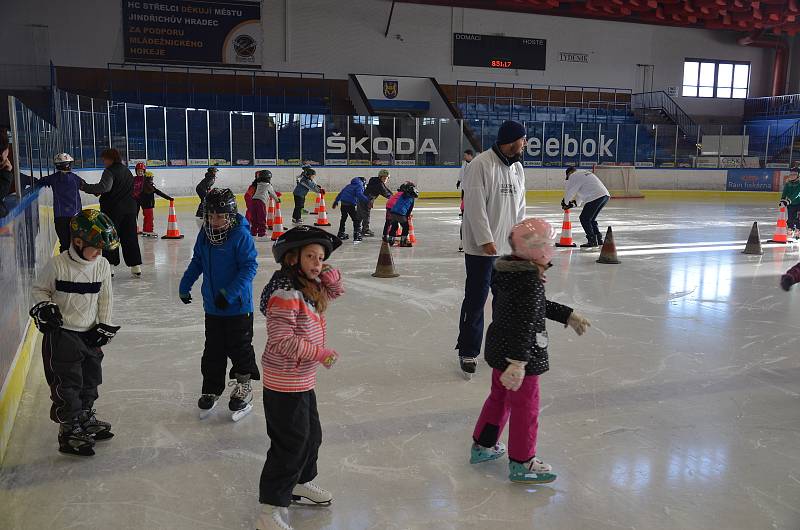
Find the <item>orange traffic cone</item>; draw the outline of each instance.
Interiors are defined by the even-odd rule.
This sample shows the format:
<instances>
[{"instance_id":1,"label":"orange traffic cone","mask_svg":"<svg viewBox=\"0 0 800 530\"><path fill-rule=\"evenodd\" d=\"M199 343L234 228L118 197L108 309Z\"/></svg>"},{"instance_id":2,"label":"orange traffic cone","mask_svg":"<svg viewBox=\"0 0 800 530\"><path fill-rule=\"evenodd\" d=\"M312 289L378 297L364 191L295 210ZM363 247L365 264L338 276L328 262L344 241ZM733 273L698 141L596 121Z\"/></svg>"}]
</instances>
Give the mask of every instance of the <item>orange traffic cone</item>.
<instances>
[{"instance_id":1,"label":"orange traffic cone","mask_svg":"<svg viewBox=\"0 0 800 530\"><path fill-rule=\"evenodd\" d=\"M319 195L318 197L320 201L317 221L315 222L315 226L332 226L328 219L326 206L324 198L324 195Z\"/></svg>"},{"instance_id":2,"label":"orange traffic cone","mask_svg":"<svg viewBox=\"0 0 800 530\"><path fill-rule=\"evenodd\" d=\"M564 211L564 217L562 225L562 233L559 241L554 245L557 247L577 247L573 240L572 233L572 225L570 219L570 209Z\"/></svg>"},{"instance_id":3,"label":"orange traffic cone","mask_svg":"<svg viewBox=\"0 0 800 530\"><path fill-rule=\"evenodd\" d=\"M415 235L414 225L413 224L413 216L408 216L409 229L408 240L411 244L415 244L417 243L417 239Z\"/></svg>"},{"instance_id":4,"label":"orange traffic cone","mask_svg":"<svg viewBox=\"0 0 800 530\"><path fill-rule=\"evenodd\" d=\"M392 256L391 249L388 243L384 241L381 245L379 256L376 269L372 276L378 278L394 278L399 276L395 269Z\"/></svg>"},{"instance_id":5,"label":"orange traffic cone","mask_svg":"<svg viewBox=\"0 0 800 530\"><path fill-rule=\"evenodd\" d=\"M184 236L180 231L177 224L177 218L174 204L174 200L170 200L169 208L168 221L168 226L167 233L160 239L182 239Z\"/></svg>"},{"instance_id":6,"label":"orange traffic cone","mask_svg":"<svg viewBox=\"0 0 800 530\"><path fill-rule=\"evenodd\" d=\"M271 239L272 241L276 241L278 238L284 234L284 230L281 209L281 203L276 201L275 207L275 211ZM277 195L280 197L280 194Z\"/></svg>"},{"instance_id":7,"label":"orange traffic cone","mask_svg":"<svg viewBox=\"0 0 800 530\"><path fill-rule=\"evenodd\" d=\"M776 230L771 240L768 240L769 243L780 243L785 244L788 242L787 237L787 212L785 206L780 206L779 211L778 217L776 225Z\"/></svg>"},{"instance_id":8,"label":"orange traffic cone","mask_svg":"<svg viewBox=\"0 0 800 530\"><path fill-rule=\"evenodd\" d=\"M321 195L322 194L317 194L315 202L315 206L314 215L318 215L320 211Z\"/></svg>"},{"instance_id":9,"label":"orange traffic cone","mask_svg":"<svg viewBox=\"0 0 800 530\"><path fill-rule=\"evenodd\" d=\"M268 202L267 219L267 227L270 231L273 229L275 210L275 201L271 195Z\"/></svg>"},{"instance_id":10,"label":"orange traffic cone","mask_svg":"<svg viewBox=\"0 0 800 530\"><path fill-rule=\"evenodd\" d=\"M615 244L611 227L609 225L601 251L599 259L595 262L606 264L617 264L621 263L618 258Z\"/></svg>"}]
</instances>

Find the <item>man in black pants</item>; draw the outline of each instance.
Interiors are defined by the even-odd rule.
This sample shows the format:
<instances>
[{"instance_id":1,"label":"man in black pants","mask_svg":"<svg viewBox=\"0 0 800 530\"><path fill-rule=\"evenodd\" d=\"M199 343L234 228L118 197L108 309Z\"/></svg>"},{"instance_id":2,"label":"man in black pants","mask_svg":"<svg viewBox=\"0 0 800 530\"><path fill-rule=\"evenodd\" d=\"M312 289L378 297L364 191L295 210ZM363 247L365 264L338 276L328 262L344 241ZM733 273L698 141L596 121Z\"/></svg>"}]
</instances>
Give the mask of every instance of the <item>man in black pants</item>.
<instances>
[{"instance_id":1,"label":"man in black pants","mask_svg":"<svg viewBox=\"0 0 800 530\"><path fill-rule=\"evenodd\" d=\"M122 164L119 152L115 149L105 149L101 155L105 168L99 182L95 184L81 183L81 191L99 196L100 210L109 216L116 228L122 248L125 264L131 268L131 273L136 277L140 277L142 273L141 268L142 261L137 234L137 223L138 205L132 194L134 178L128 167ZM104 250L103 255L115 268L120 262L119 249Z\"/></svg>"},{"instance_id":2,"label":"man in black pants","mask_svg":"<svg viewBox=\"0 0 800 530\"><path fill-rule=\"evenodd\" d=\"M566 169L565 194L561 203L562 209L566 210L580 203L584 205L580 217L580 221L588 240L586 244L579 246L583 248L592 248L602 246L603 242L603 237L596 219L611 196L607 189L596 175L587 170L578 170L571 166Z\"/></svg>"}]
</instances>

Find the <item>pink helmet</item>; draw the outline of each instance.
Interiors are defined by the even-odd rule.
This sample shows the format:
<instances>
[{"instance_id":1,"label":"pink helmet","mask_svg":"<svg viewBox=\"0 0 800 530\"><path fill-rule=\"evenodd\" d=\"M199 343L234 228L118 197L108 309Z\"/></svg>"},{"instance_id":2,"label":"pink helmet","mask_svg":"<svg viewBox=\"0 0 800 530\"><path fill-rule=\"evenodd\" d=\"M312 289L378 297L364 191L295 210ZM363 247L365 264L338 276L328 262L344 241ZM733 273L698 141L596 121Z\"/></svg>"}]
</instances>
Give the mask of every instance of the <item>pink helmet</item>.
<instances>
[{"instance_id":1,"label":"pink helmet","mask_svg":"<svg viewBox=\"0 0 800 530\"><path fill-rule=\"evenodd\" d=\"M512 248L513 255L519 258L544 264L549 262L553 255L554 249L555 230L551 224L542 218L527 218L513 227L509 236L509 242Z\"/></svg>"}]
</instances>

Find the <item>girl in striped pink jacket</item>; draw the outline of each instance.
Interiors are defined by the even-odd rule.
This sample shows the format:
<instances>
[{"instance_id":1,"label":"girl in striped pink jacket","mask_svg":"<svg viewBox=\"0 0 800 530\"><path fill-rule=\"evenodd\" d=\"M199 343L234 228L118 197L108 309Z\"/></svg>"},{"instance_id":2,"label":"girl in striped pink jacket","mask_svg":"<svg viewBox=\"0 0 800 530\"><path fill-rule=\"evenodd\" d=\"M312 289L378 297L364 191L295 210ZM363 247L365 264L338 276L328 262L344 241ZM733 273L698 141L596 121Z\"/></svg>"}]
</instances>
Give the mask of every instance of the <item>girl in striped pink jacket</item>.
<instances>
[{"instance_id":1,"label":"girl in striped pink jacket","mask_svg":"<svg viewBox=\"0 0 800 530\"><path fill-rule=\"evenodd\" d=\"M321 441L321 429L314 390L318 364L330 368L340 356L326 345L326 325L325 312L329 302L344 293L340 272L324 263L341 244L339 238L319 228L302 225L288 231L273 245L273 255L281 266L264 289L261 296L260 309L267 319L268 340L262 359L264 392L263 399L268 433L271 443L260 481L260 503L265 505L257 526L259 530L290 529L283 517L283 509L296 501L328 506L334 500L330 493L311 482L317 475L317 456Z\"/></svg>"}]
</instances>

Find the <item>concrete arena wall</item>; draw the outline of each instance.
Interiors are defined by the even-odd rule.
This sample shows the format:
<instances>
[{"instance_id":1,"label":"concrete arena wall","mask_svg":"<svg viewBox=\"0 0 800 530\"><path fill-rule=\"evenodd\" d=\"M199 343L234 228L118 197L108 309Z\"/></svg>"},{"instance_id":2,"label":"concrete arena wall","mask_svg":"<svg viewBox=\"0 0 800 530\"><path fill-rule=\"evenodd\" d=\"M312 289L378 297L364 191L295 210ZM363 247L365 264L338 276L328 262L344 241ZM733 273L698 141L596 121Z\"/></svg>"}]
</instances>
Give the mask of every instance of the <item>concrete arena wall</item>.
<instances>
[{"instance_id":1,"label":"concrete arena wall","mask_svg":"<svg viewBox=\"0 0 800 530\"><path fill-rule=\"evenodd\" d=\"M640 190L669 190L726 191L727 169L683 169L637 168ZM423 192L455 192L459 168L443 167L388 167L392 174L390 184L393 188L406 180L413 180ZM206 167L186 168L152 168L157 187L166 193L176 196L195 196L194 189L205 173ZM355 176L373 177L381 167L368 166L364 167L317 167L317 180L324 189L334 192L340 190ZM526 167L525 171L527 190L562 190L564 183L564 168L536 168ZM218 175L216 185L230 188L237 193L243 193L252 181L255 169L251 167L222 167ZM297 167L272 167L273 183L278 191L289 194L294 189L296 175L300 172ZM91 183L99 181L102 170L75 170L82 178ZM97 200L92 197L84 197L86 205Z\"/></svg>"}]
</instances>

